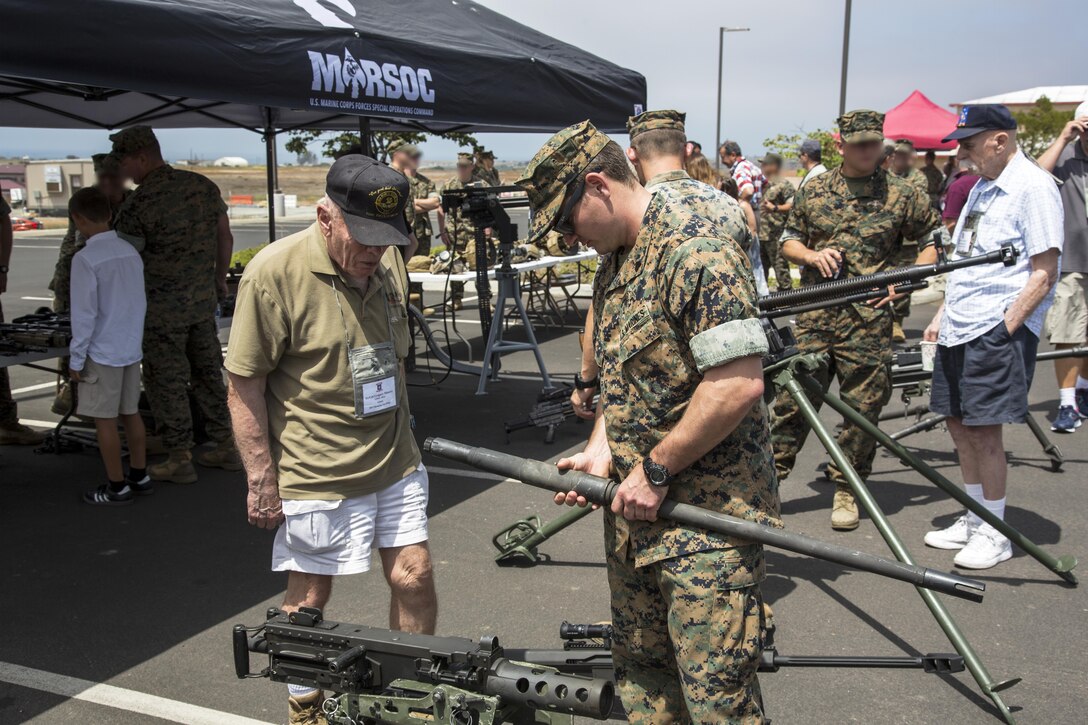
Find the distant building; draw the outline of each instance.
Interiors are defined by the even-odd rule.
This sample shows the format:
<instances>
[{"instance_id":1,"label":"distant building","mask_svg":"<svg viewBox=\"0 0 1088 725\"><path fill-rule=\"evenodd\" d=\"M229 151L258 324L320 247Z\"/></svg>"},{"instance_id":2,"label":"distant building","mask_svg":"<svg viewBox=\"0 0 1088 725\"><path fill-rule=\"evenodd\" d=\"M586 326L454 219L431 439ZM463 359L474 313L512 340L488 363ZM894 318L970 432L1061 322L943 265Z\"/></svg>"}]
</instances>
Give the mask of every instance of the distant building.
<instances>
[{"instance_id":1,"label":"distant building","mask_svg":"<svg viewBox=\"0 0 1088 725\"><path fill-rule=\"evenodd\" d=\"M25 191L26 175L24 164L0 164L0 194L13 208L20 206L26 195Z\"/></svg>"},{"instance_id":2,"label":"distant building","mask_svg":"<svg viewBox=\"0 0 1088 725\"><path fill-rule=\"evenodd\" d=\"M1029 107L1033 106L1038 99L1045 96L1051 101L1055 110L1064 111L1072 111L1081 103L1088 100L1088 85L1072 85L1068 86L1042 86L985 97L952 104L958 110L967 105L990 104L1001 104L1006 106L1013 112L1024 110Z\"/></svg>"},{"instance_id":3,"label":"distant building","mask_svg":"<svg viewBox=\"0 0 1088 725\"><path fill-rule=\"evenodd\" d=\"M216 159L211 165L215 167L248 167L249 163L244 157L229 156Z\"/></svg>"},{"instance_id":4,"label":"distant building","mask_svg":"<svg viewBox=\"0 0 1088 725\"><path fill-rule=\"evenodd\" d=\"M68 201L74 192L85 186L94 184L95 178L93 163L90 158L56 160L36 160L27 162L25 171L26 207L47 216L58 216L66 214Z\"/></svg>"}]
</instances>

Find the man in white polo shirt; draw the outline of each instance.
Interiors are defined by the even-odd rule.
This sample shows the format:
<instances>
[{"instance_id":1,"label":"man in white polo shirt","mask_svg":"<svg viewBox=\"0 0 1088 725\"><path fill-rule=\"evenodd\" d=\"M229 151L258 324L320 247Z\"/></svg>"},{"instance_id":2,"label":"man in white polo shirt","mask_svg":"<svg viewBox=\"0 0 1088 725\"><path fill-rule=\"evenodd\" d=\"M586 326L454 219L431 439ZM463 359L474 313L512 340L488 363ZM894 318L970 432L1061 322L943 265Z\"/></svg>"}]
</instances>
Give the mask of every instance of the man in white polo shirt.
<instances>
[{"instance_id":1,"label":"man in white polo shirt","mask_svg":"<svg viewBox=\"0 0 1088 725\"><path fill-rule=\"evenodd\" d=\"M932 411L948 416L948 427L955 442L967 493L1000 519L1005 515L1007 466L1001 426L1025 421L1039 337L1053 296L1063 242L1063 209L1056 182L1016 147L1016 122L1004 106L988 104L964 107L956 129L944 141L959 141L959 156L968 158L978 167L981 178L969 194L952 236L956 258L978 256L1010 245L1020 254L1014 266L979 265L950 272L944 302L925 332L925 340L938 342L930 405ZM964 513L951 527L926 534L925 543L936 548L960 550L954 560L957 567L986 569L1013 556L1009 540L972 513Z\"/></svg>"}]
</instances>

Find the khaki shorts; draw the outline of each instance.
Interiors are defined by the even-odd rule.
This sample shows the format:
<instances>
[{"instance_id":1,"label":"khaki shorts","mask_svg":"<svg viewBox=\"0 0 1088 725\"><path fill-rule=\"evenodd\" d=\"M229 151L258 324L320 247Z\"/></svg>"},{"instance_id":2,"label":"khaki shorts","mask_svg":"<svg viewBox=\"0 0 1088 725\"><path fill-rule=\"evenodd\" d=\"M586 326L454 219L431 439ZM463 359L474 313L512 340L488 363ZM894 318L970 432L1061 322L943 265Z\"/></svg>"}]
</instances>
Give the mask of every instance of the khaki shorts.
<instances>
[{"instance_id":1,"label":"khaki shorts","mask_svg":"<svg viewBox=\"0 0 1088 725\"><path fill-rule=\"evenodd\" d=\"M1054 301L1047 315L1045 327L1049 342L1053 344L1065 344L1082 345L1088 342L1088 278L1082 273L1066 273L1061 276L1056 286Z\"/></svg>"},{"instance_id":2,"label":"khaki shorts","mask_svg":"<svg viewBox=\"0 0 1088 725\"><path fill-rule=\"evenodd\" d=\"M137 413L141 387L139 362L123 367L116 367L99 364L87 357L81 378L76 388L78 402L76 411L78 415L95 418L115 418L119 415L131 415Z\"/></svg>"}]
</instances>

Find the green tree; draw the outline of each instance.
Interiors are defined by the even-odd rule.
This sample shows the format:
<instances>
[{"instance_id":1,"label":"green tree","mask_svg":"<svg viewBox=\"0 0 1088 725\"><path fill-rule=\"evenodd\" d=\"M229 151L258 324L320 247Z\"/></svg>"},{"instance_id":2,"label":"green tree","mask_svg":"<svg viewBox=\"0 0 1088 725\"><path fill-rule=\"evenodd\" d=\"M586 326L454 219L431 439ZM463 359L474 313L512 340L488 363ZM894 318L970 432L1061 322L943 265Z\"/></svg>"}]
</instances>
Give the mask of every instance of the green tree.
<instances>
[{"instance_id":1,"label":"green tree","mask_svg":"<svg viewBox=\"0 0 1088 725\"><path fill-rule=\"evenodd\" d=\"M829 169L835 168L841 165L841 156L837 151L835 135L837 130L828 130L818 129L808 133L781 134L763 141L764 148L768 151L777 153L784 159L797 159L800 143L807 139L815 139L820 142L822 153L822 163Z\"/></svg>"},{"instance_id":2,"label":"green tree","mask_svg":"<svg viewBox=\"0 0 1088 725\"><path fill-rule=\"evenodd\" d=\"M301 129L289 132L289 139L284 146L288 152L300 155L310 151L309 147L316 142L321 141L321 156L335 157L357 146L360 142L359 134L347 132L328 132L310 129ZM421 132L402 132L380 131L372 134L375 156L382 161L388 161L388 147L395 140L400 139L412 144L419 144L427 140L428 134ZM431 135L454 141L461 147L470 146L474 152L482 146L472 134L460 132L447 132Z\"/></svg>"},{"instance_id":3,"label":"green tree","mask_svg":"<svg viewBox=\"0 0 1088 725\"><path fill-rule=\"evenodd\" d=\"M1046 150L1060 134L1066 123L1073 119L1073 111L1063 111L1055 110L1051 101L1045 96L1041 96L1032 107L1026 110L1012 113L1019 127L1017 137L1019 144L1026 154L1036 157Z\"/></svg>"}]
</instances>

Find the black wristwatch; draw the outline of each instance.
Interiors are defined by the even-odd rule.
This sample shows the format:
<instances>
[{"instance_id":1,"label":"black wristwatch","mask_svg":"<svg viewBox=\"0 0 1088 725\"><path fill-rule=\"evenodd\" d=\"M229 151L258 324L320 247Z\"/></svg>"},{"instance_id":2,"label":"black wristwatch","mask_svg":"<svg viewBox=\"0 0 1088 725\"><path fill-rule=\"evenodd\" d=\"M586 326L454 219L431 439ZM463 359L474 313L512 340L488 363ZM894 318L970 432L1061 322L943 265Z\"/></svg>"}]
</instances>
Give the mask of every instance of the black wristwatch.
<instances>
[{"instance_id":1,"label":"black wristwatch","mask_svg":"<svg viewBox=\"0 0 1088 725\"><path fill-rule=\"evenodd\" d=\"M651 485L657 487L665 487L669 485L670 475L668 470L665 466L655 463L649 455L643 461L643 469Z\"/></svg>"},{"instance_id":2,"label":"black wristwatch","mask_svg":"<svg viewBox=\"0 0 1088 725\"><path fill-rule=\"evenodd\" d=\"M576 389L580 390L595 389L599 387L599 376L587 381L581 377L580 373L576 373L574 381L574 385Z\"/></svg>"}]
</instances>

